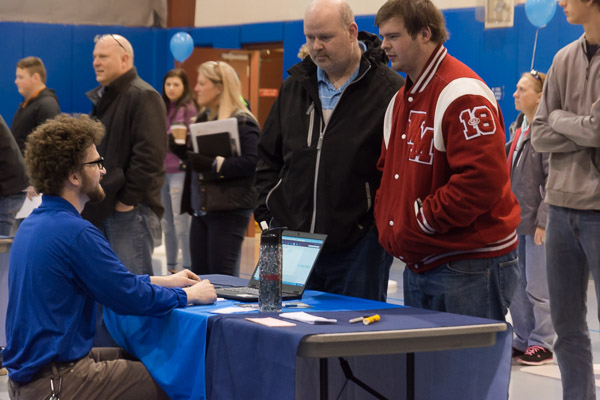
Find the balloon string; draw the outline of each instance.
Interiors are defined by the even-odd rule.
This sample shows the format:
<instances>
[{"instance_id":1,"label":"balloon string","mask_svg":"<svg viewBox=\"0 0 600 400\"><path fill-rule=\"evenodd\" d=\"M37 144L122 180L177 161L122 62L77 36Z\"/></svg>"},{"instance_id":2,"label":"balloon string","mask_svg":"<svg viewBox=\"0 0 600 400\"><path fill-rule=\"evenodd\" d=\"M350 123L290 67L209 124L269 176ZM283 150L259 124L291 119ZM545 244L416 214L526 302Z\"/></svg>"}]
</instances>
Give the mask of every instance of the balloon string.
<instances>
[{"instance_id":1,"label":"balloon string","mask_svg":"<svg viewBox=\"0 0 600 400\"><path fill-rule=\"evenodd\" d=\"M531 62L531 66L530 70L533 70L535 56L537 44L539 30L539 26L536 30L535 38L534 43L532 58Z\"/></svg>"}]
</instances>

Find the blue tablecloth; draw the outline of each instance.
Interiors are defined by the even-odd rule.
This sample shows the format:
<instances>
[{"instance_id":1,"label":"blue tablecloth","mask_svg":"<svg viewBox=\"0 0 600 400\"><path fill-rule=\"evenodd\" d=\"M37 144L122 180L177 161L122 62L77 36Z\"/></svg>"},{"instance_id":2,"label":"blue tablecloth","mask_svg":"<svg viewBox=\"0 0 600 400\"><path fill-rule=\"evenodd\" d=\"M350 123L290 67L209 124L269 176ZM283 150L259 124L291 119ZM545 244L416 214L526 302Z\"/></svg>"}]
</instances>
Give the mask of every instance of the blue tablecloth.
<instances>
[{"instance_id":1,"label":"blue tablecloth","mask_svg":"<svg viewBox=\"0 0 600 400\"><path fill-rule=\"evenodd\" d=\"M302 300L313 308L299 310L339 319L336 325L313 325L298 323L296 327L284 328L270 328L244 320L250 315L256 316L256 311L245 314L220 315L210 314L212 310L233 305L233 301L222 301L210 306L197 306L174 310L164 318L122 316L105 309L106 324L115 341L142 361L155 379L172 399L262 399L267 398L292 399L297 392L295 379L297 372L296 353L300 340L306 335L318 333L439 327L497 322L487 320L409 308L385 303L312 291L306 291ZM447 396L442 398L507 399L510 368L510 330L497 334L497 345L486 348L425 353L417 354L417 398L438 398L435 394L456 392L457 397ZM382 314L382 321L368 326L348 323L348 319L365 314L364 309ZM391 358L398 368L403 368L404 355ZM398 370L396 380L403 380L402 371ZM462 382L478 379L469 386Z\"/></svg>"},{"instance_id":2,"label":"blue tablecloth","mask_svg":"<svg viewBox=\"0 0 600 400\"><path fill-rule=\"evenodd\" d=\"M173 310L168 316L161 318L154 318L134 316L124 316L116 314L109 309L105 309L105 323L110 333L118 344L137 357L144 363L154 378L173 400L180 399L205 399L205 371L207 324L209 317L216 318L240 317L240 315L216 315L211 313L214 309L229 307L237 303L233 301L219 301L213 306L196 306ZM302 301L313 306L313 309L303 309L312 312L316 310L366 310L383 307L399 307L394 305L318 292L306 291ZM243 316L256 315L259 311L251 311ZM287 311L298 311L298 309L290 309ZM221 349L225 354L228 349Z\"/></svg>"},{"instance_id":3,"label":"blue tablecloth","mask_svg":"<svg viewBox=\"0 0 600 400\"><path fill-rule=\"evenodd\" d=\"M365 311L334 311L320 312L310 311L311 314L337 319L338 323L331 325L311 325L298 322L296 327L280 328L271 328L246 321L247 315L230 315L211 318L208 323L210 341L207 349L206 366L207 398L214 400L227 399L293 399L296 392L296 353L301 339L310 334L435 328L474 325L496 324L496 321L404 307L381 309L370 309L368 313L377 313L382 317L379 322L366 326L362 324L350 324L349 319L362 315ZM510 367L510 339L506 332L500 332L497 345L488 348L416 353L417 373L417 399L507 399ZM388 381L401 381L403 386L405 375L404 355L396 355L391 365L377 365L379 373L384 374L393 364L395 369L388 377ZM314 398L315 391L304 391L302 398ZM329 298L338 296L318 293L317 297ZM355 298L344 298L344 304L352 304ZM394 395L404 395L402 390L389 392ZM311 302L310 292L306 302ZM385 379L381 386L385 388Z\"/></svg>"}]
</instances>

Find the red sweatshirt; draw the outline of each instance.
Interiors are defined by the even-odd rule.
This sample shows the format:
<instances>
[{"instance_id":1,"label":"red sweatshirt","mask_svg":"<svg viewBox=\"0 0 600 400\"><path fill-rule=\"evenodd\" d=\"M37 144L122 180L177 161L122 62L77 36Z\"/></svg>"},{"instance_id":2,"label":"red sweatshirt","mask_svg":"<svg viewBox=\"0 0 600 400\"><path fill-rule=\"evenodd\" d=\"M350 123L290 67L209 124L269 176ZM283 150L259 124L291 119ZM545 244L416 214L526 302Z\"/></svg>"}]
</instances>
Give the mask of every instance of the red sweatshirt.
<instances>
[{"instance_id":1,"label":"red sweatshirt","mask_svg":"<svg viewBox=\"0 0 600 400\"><path fill-rule=\"evenodd\" d=\"M413 272L423 272L450 261L501 256L517 247L516 229L520 220L520 208L511 190L505 152L505 137L501 112L493 94L487 86L473 71L453 57L440 45L433 53L415 83L409 79L389 104L384 123L384 140L378 167L383 172L381 184L376 196L374 210L381 244L388 252L404 261Z\"/></svg>"}]
</instances>

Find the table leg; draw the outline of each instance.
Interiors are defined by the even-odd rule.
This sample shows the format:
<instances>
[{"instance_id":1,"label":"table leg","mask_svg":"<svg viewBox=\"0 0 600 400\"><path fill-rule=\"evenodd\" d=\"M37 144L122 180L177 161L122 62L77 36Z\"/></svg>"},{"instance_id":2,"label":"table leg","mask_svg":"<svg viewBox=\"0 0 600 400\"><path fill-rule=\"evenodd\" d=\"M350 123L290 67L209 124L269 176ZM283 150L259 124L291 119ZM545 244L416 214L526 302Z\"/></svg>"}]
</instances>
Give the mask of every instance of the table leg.
<instances>
[{"instance_id":1,"label":"table leg","mask_svg":"<svg viewBox=\"0 0 600 400\"><path fill-rule=\"evenodd\" d=\"M320 378L320 400L328 400L328 358L322 358L319 360Z\"/></svg>"},{"instance_id":2,"label":"table leg","mask_svg":"<svg viewBox=\"0 0 600 400\"><path fill-rule=\"evenodd\" d=\"M415 353L406 353L406 369L407 367L406 376L406 380L407 400L415 400Z\"/></svg>"},{"instance_id":3,"label":"table leg","mask_svg":"<svg viewBox=\"0 0 600 400\"><path fill-rule=\"evenodd\" d=\"M375 397L380 400L388 400L387 398L366 384L355 376L352 371L348 362L343 358L339 356L339 362L345 377L349 381L353 382L366 391Z\"/></svg>"}]
</instances>

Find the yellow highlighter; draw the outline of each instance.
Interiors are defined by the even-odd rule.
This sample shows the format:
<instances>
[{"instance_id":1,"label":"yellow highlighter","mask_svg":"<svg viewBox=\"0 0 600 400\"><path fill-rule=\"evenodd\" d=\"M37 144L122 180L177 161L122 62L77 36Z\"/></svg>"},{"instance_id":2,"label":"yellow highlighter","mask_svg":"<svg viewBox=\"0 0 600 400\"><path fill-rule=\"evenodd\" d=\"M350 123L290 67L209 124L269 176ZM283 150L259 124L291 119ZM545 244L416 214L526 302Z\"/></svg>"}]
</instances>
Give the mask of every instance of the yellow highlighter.
<instances>
[{"instance_id":1,"label":"yellow highlighter","mask_svg":"<svg viewBox=\"0 0 600 400\"><path fill-rule=\"evenodd\" d=\"M364 325L368 325L372 323L376 322L380 320L380 316L379 314L375 314L375 315L368 317L367 317L363 319L363 323Z\"/></svg>"}]
</instances>

